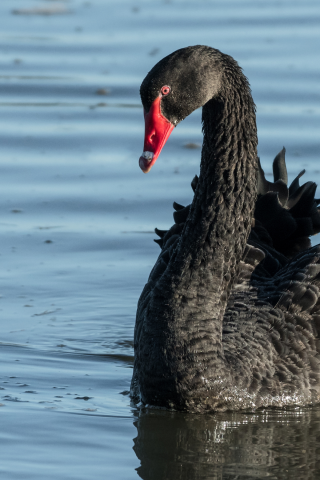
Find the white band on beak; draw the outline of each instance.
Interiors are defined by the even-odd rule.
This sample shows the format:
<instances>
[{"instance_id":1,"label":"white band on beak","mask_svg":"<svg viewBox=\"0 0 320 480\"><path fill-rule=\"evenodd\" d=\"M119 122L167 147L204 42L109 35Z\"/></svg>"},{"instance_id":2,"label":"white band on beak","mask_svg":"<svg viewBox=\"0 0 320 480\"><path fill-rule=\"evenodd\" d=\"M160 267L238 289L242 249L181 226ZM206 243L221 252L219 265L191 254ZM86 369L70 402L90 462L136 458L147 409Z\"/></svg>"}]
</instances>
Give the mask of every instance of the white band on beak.
<instances>
[{"instance_id":1,"label":"white band on beak","mask_svg":"<svg viewBox=\"0 0 320 480\"><path fill-rule=\"evenodd\" d=\"M151 162L154 156L154 152L144 151L141 156L146 159L149 163Z\"/></svg>"}]
</instances>

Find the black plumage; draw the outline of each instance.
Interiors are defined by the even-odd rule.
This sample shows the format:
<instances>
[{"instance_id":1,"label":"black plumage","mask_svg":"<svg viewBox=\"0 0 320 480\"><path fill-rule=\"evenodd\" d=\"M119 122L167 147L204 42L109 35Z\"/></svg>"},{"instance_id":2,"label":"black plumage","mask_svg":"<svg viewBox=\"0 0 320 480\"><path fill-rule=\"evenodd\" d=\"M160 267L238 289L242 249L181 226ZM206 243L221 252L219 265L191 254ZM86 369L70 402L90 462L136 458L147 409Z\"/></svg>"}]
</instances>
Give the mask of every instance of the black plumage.
<instances>
[{"instance_id":1,"label":"black plumage","mask_svg":"<svg viewBox=\"0 0 320 480\"><path fill-rule=\"evenodd\" d=\"M274 183L266 181L257 154L257 138L255 108L248 81L233 58L209 47L197 46L179 50L160 61L149 73L141 85L141 99L147 112L163 85L170 85L171 93L161 99L161 111L167 120L176 125L199 106L203 106L203 145L201 159L200 176L193 179L194 200L187 208L175 203L174 224L168 231L157 230L161 252L141 295L138 306L134 341L135 359L131 390L132 397L146 404L197 412L295 404L304 405L319 401L320 373L319 359L320 307L320 246L311 247L309 236L320 231L320 217L315 196L316 186L312 181L300 186L298 176L288 189L284 148L276 157L273 165Z\"/></svg>"}]
</instances>

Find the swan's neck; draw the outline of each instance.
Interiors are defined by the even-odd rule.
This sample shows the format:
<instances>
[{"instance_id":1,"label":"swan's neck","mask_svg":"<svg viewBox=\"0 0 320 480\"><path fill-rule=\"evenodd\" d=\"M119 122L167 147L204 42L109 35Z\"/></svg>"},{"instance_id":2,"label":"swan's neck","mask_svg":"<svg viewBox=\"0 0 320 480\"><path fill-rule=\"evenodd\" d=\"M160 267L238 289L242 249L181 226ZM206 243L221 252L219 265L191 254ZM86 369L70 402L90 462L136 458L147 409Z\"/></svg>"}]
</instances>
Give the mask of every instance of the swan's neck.
<instances>
[{"instance_id":1,"label":"swan's neck","mask_svg":"<svg viewBox=\"0 0 320 480\"><path fill-rule=\"evenodd\" d=\"M257 139L255 115L255 108L246 79L241 72L240 80L237 72L237 84L230 75L219 98L209 101L203 108L203 127L204 137L199 181L190 213L175 259L177 275L175 295L187 296L184 301L186 314L188 309L188 303L195 304L195 298L189 300L188 292L191 290L199 302L199 311L202 317L207 314L208 323L216 322L216 331L221 332L223 315L230 290L250 232L256 196L257 174Z\"/></svg>"}]
</instances>

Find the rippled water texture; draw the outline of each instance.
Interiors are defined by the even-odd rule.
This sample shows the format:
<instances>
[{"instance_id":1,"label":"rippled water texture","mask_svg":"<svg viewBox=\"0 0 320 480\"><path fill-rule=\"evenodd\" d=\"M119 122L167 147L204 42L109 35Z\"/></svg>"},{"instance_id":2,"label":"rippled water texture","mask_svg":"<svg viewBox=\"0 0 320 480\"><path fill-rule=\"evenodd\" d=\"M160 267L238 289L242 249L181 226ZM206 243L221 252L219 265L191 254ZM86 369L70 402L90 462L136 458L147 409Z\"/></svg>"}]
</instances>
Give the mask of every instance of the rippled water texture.
<instances>
[{"instance_id":1,"label":"rippled water texture","mask_svg":"<svg viewBox=\"0 0 320 480\"><path fill-rule=\"evenodd\" d=\"M0 4L0 210L0 281L1 344L0 349L0 474L2 479L102 479L123 480L141 477L150 480L237 479L315 479L319 478L320 408L275 410L206 416L185 415L158 410L140 411L131 404L128 395L133 359L133 332L137 300L160 248L153 241L153 227L166 228L172 224L172 200L183 204L191 200L190 180L198 173L201 141L200 110L176 128L151 173L143 176L137 164L143 145L144 126L138 88L147 71L161 58L179 47L195 44L207 44L235 56L249 78L257 108L259 151L264 169L270 175L272 158L285 145L290 178L306 167L308 179L320 180L319 152L320 100L319 90L320 4L317 0L249 1L69 0L2 0Z\"/></svg>"}]
</instances>

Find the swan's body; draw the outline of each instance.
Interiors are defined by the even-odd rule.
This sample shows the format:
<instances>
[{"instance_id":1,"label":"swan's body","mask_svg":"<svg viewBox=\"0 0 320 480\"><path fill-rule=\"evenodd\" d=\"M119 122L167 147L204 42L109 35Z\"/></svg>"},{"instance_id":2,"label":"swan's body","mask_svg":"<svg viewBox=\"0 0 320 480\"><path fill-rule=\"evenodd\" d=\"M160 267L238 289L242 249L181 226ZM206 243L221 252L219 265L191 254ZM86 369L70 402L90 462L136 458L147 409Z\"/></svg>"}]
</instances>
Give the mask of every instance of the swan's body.
<instances>
[{"instance_id":1,"label":"swan's body","mask_svg":"<svg viewBox=\"0 0 320 480\"><path fill-rule=\"evenodd\" d=\"M267 183L258 161L255 109L247 79L233 58L209 47L196 46L179 50L165 58L154 67L142 83L141 96L145 111L146 132L144 153L139 164L145 172L149 171L174 126L199 106L203 105L203 142L200 175L193 183L195 194L192 204L184 209L176 204L175 225L167 232L159 232L162 251L139 300L135 332L135 359L131 395L145 404L194 411L207 411L276 405L307 404L320 401L320 380L318 331L320 327L320 246L310 248L309 235L320 231L320 218L314 198L315 184L310 182L301 188L297 179L288 190L283 150L274 161L275 184Z\"/></svg>"}]
</instances>

